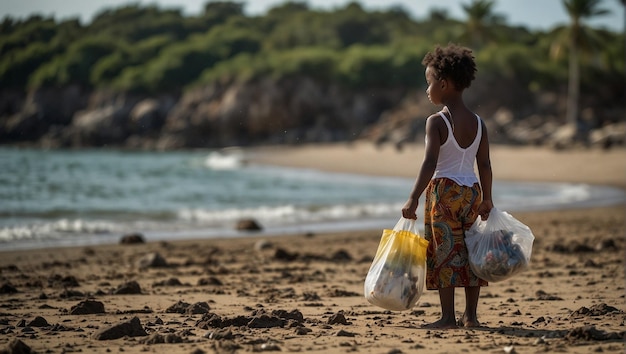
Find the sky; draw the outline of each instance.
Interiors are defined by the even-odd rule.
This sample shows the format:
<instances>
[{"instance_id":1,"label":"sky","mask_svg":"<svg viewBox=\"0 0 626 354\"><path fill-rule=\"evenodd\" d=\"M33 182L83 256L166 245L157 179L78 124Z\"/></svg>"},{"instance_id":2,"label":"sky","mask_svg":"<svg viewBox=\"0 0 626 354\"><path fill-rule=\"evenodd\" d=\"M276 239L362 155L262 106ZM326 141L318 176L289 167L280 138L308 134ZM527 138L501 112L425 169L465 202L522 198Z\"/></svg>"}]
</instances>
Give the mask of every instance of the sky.
<instances>
[{"instance_id":1,"label":"sky","mask_svg":"<svg viewBox=\"0 0 626 354\"><path fill-rule=\"evenodd\" d=\"M0 18L10 17L23 19L35 14L47 16L53 16L57 19L80 18L83 24L90 22L94 15L106 8L112 8L131 3L145 5L155 4L163 8L180 8L185 15L194 15L200 13L207 0L47 0L0 0ZM509 25L522 25L531 29L548 30L556 26L568 23L568 17L562 4L562 0L495 0L495 13L503 15ZM445 9L452 18L464 19L462 4L469 4L471 0L358 0L365 9L385 9L392 5L400 5L410 13L414 19L426 18L432 8ZM620 32L624 30L624 8L620 0L602 0L601 7L607 9L611 13L588 23L596 27L603 27ZM286 0L237 0L246 4L244 8L248 15L262 15L271 7L282 4ZM351 0L309 0L305 2L312 8L330 10L339 7L344 7Z\"/></svg>"}]
</instances>

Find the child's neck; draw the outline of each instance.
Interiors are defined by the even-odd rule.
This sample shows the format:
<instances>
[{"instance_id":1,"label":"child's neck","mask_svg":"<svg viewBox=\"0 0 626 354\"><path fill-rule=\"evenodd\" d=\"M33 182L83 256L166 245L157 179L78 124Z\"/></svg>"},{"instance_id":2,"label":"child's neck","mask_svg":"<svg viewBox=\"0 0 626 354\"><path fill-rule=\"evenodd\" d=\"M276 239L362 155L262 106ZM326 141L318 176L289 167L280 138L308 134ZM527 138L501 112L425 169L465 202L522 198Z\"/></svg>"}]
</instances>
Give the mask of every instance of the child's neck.
<instances>
[{"instance_id":1,"label":"child's neck","mask_svg":"<svg viewBox=\"0 0 626 354\"><path fill-rule=\"evenodd\" d=\"M462 97L462 92L458 92L460 93L453 95L449 97L444 101L442 102L448 109L452 111L452 110L467 109Z\"/></svg>"}]
</instances>

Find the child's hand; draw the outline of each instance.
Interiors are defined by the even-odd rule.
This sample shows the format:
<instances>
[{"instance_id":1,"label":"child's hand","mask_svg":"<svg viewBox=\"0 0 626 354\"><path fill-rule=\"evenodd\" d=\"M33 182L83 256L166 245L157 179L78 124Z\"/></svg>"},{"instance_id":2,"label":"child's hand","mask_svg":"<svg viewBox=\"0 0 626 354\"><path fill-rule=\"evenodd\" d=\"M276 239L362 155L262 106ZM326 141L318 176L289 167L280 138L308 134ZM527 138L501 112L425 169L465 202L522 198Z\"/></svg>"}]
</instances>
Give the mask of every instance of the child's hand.
<instances>
[{"instance_id":1,"label":"child's hand","mask_svg":"<svg viewBox=\"0 0 626 354\"><path fill-rule=\"evenodd\" d=\"M478 209L478 214L481 216L482 220L487 220L490 212L493 207L493 202L490 200L483 200L479 206Z\"/></svg>"},{"instance_id":2,"label":"child's hand","mask_svg":"<svg viewBox=\"0 0 626 354\"><path fill-rule=\"evenodd\" d=\"M410 198L405 204L402 209L402 216L407 219L411 219L415 220L417 219L416 212L418 205L419 200L416 198L417 199Z\"/></svg>"}]
</instances>

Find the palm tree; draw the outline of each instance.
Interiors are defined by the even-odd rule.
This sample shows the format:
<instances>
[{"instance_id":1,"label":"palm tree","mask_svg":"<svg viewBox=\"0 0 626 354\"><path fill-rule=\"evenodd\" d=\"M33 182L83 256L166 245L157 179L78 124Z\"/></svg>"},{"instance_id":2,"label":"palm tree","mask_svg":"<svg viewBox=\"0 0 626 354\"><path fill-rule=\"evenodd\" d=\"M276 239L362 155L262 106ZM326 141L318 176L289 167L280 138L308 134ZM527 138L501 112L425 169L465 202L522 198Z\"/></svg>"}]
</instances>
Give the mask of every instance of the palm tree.
<instances>
[{"instance_id":1,"label":"palm tree","mask_svg":"<svg viewBox=\"0 0 626 354\"><path fill-rule=\"evenodd\" d=\"M471 46L475 48L483 45L493 37L490 24L492 25L504 22L503 16L494 13L493 9L495 2L494 0L473 0L469 5L463 4L462 7L467 16L466 30L463 36L464 40L468 41Z\"/></svg>"},{"instance_id":2,"label":"palm tree","mask_svg":"<svg viewBox=\"0 0 626 354\"><path fill-rule=\"evenodd\" d=\"M578 103L580 95L580 58L581 50L591 51L596 43L594 30L586 26L583 21L593 17L609 14L609 10L598 8L602 0L563 0L563 4L569 16L571 21L569 25L563 33L566 35L569 48L568 89L566 112L566 119L568 123L578 131Z\"/></svg>"}]
</instances>

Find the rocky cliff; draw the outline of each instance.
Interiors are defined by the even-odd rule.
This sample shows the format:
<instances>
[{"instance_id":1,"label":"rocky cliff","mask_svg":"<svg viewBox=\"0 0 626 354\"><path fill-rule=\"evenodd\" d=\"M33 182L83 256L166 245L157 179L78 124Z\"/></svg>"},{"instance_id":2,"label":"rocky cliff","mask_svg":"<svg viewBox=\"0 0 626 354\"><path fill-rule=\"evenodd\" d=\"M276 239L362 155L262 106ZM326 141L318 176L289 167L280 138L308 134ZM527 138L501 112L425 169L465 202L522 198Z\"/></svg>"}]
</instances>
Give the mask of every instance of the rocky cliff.
<instances>
[{"instance_id":1,"label":"rocky cliff","mask_svg":"<svg viewBox=\"0 0 626 354\"><path fill-rule=\"evenodd\" d=\"M11 91L2 92L0 100L0 144L31 145L50 148L117 147L139 149L217 148L236 145L245 146L259 144L290 144L347 141L358 139L369 139L377 143L392 143L399 147L405 142L423 138L424 120L435 108L428 102L424 93L400 88L379 88L351 89L334 84L323 84L311 78L300 77L280 80L264 79L259 81L219 83L187 90L180 94L143 95L103 91L88 91L75 86L24 93ZM624 143L623 110L603 111L599 114L591 107L583 111L581 125L578 130L565 126L561 118L565 98L553 93L541 93L531 96L484 100L488 86L479 82L467 96L468 104L476 109L489 126L492 142L509 144L549 144L556 147L568 147L575 143L595 144L605 147Z\"/></svg>"}]
</instances>

